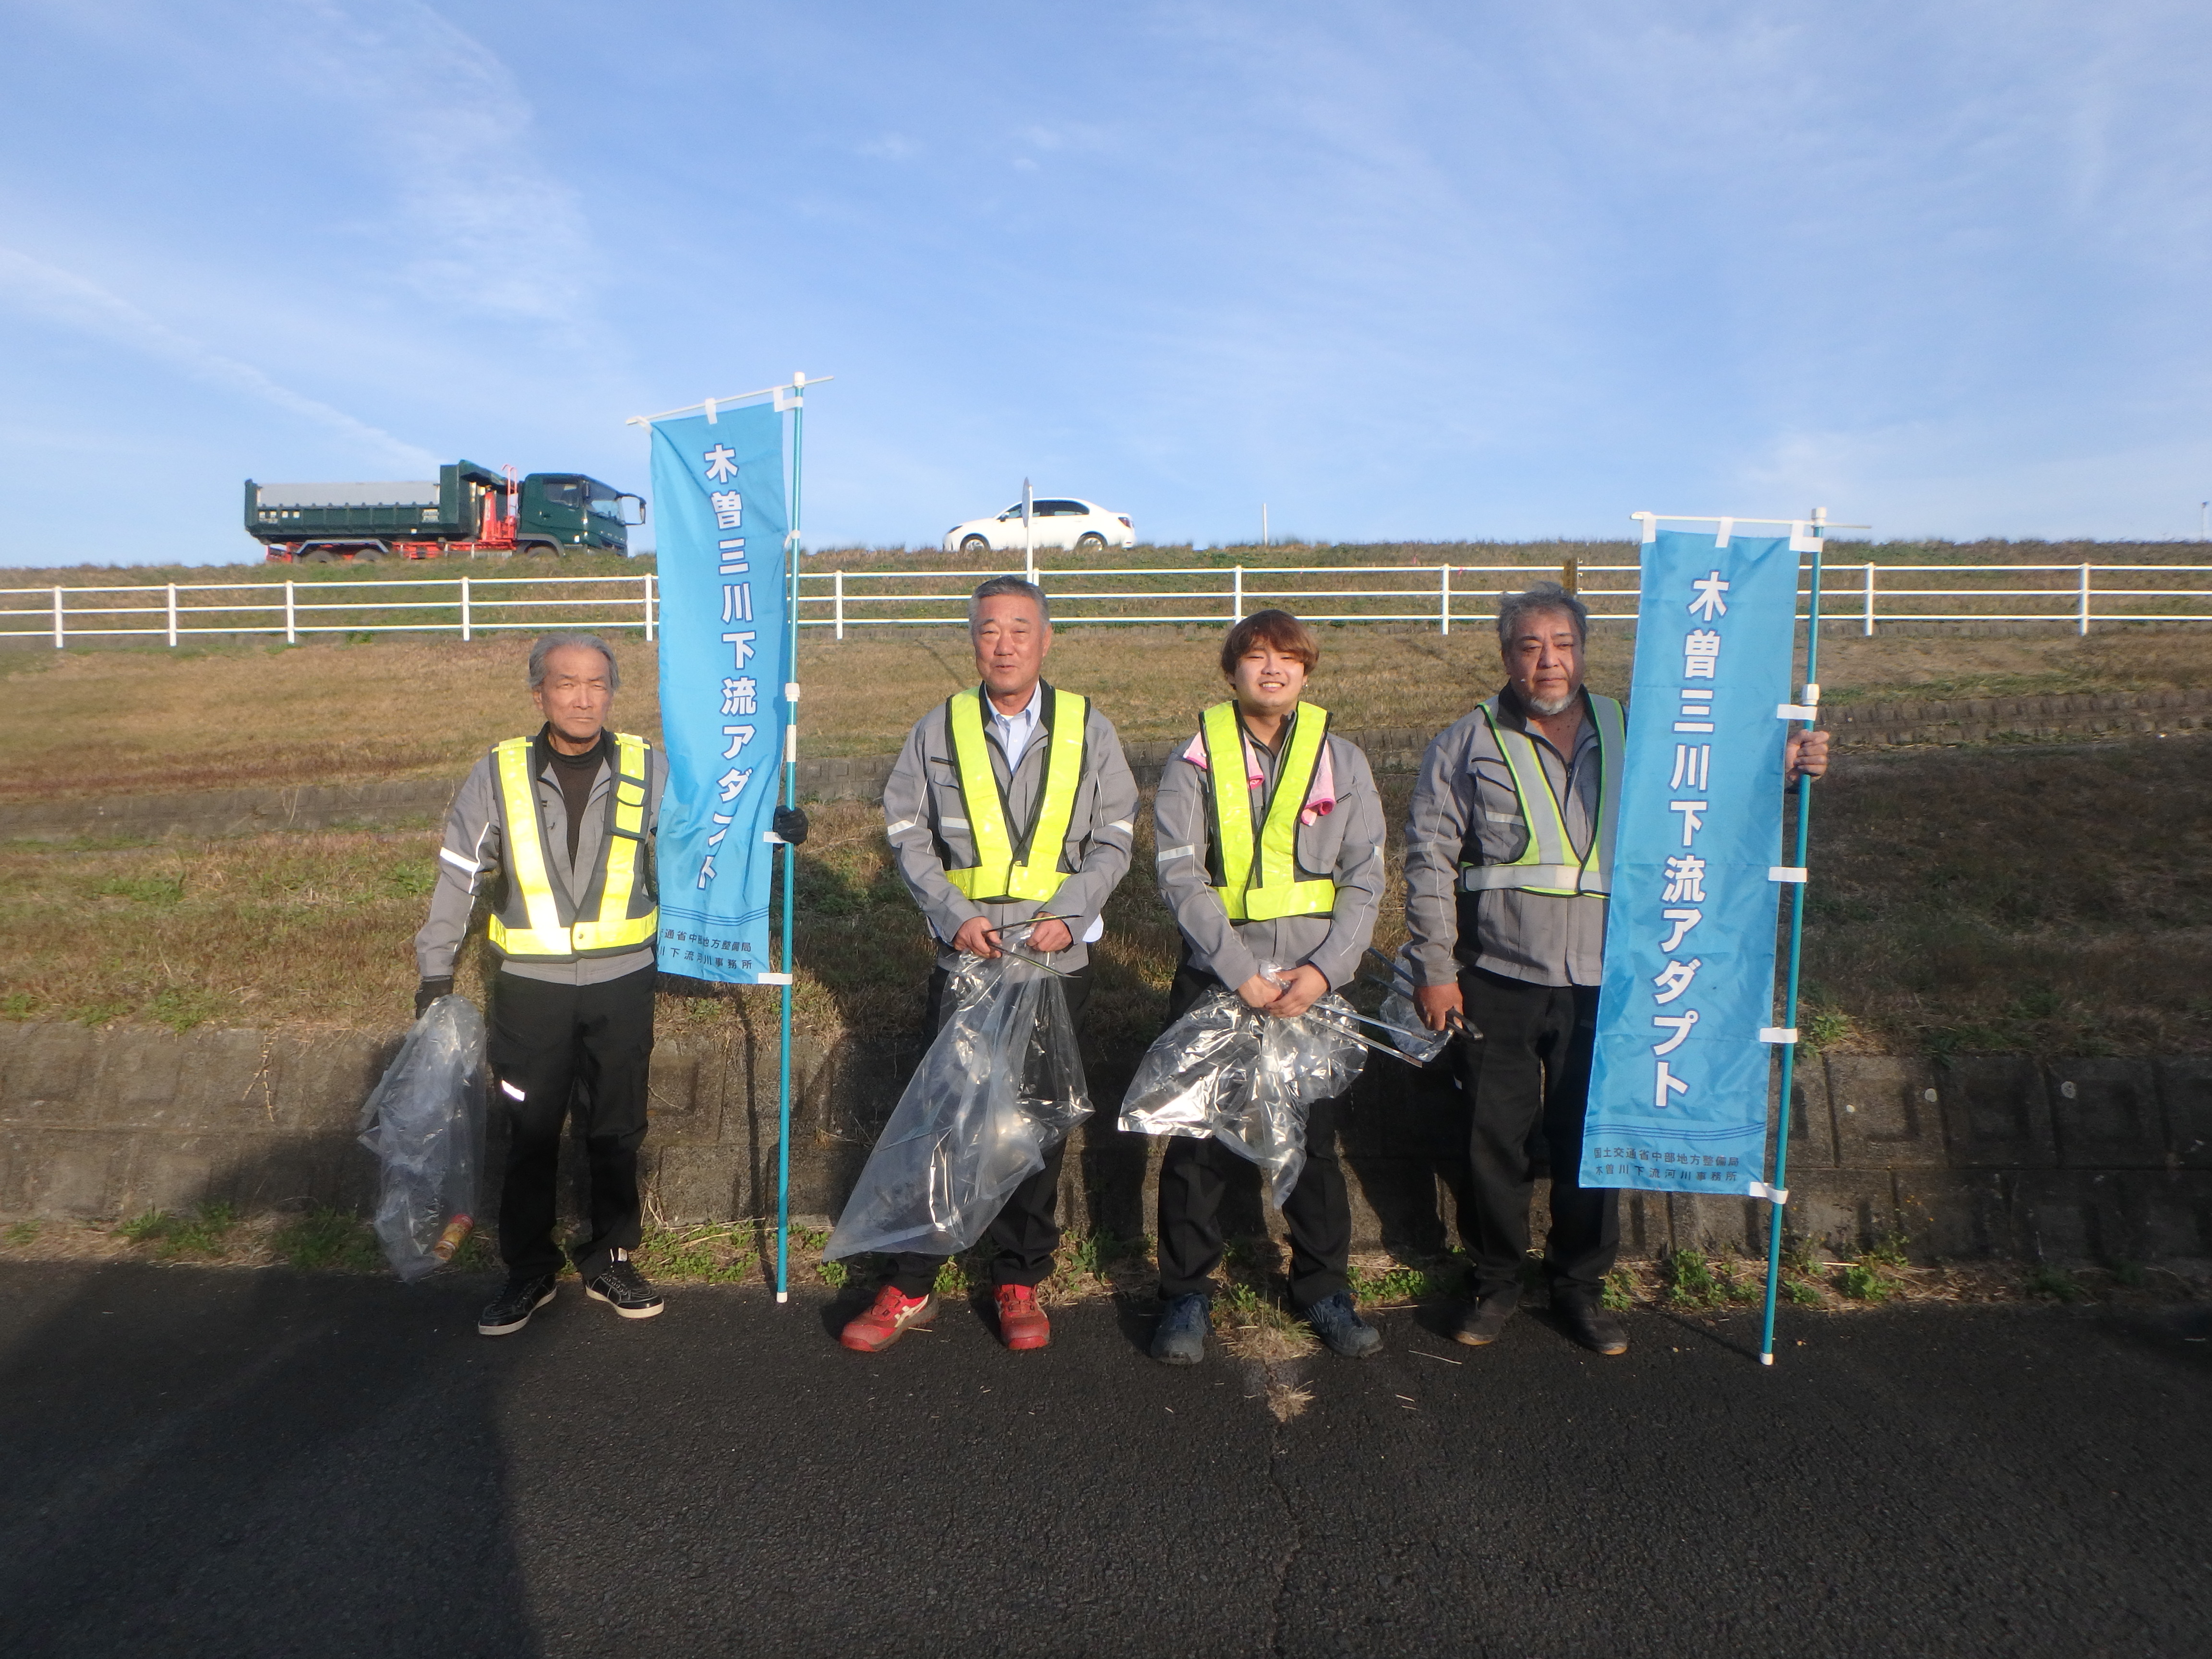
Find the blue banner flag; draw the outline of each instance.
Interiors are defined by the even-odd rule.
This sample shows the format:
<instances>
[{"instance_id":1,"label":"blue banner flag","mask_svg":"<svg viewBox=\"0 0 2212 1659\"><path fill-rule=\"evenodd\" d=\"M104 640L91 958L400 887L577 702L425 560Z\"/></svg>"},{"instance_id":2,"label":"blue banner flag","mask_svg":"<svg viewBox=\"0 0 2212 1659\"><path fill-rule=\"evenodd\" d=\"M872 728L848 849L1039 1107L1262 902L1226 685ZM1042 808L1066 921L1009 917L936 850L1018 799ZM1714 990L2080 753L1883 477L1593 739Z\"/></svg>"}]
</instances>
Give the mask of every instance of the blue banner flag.
<instances>
[{"instance_id":1,"label":"blue banner flag","mask_svg":"<svg viewBox=\"0 0 2212 1659\"><path fill-rule=\"evenodd\" d=\"M768 946L773 846L767 840L793 709L788 692L784 543L787 527L781 413L763 404L653 423L651 465L660 599L659 684L662 728L670 774L659 836L659 969L708 981L757 984L773 967Z\"/></svg>"},{"instance_id":2,"label":"blue banner flag","mask_svg":"<svg viewBox=\"0 0 2212 1659\"><path fill-rule=\"evenodd\" d=\"M1799 554L1810 538L1733 538L1724 522L1720 534L1666 532L1646 542L1593 1077L1589 1093L1580 1179L1583 1186L1709 1194L1760 1194L1767 1111L1778 911L1784 744L1789 728L1777 709L1790 703Z\"/></svg>"}]
</instances>

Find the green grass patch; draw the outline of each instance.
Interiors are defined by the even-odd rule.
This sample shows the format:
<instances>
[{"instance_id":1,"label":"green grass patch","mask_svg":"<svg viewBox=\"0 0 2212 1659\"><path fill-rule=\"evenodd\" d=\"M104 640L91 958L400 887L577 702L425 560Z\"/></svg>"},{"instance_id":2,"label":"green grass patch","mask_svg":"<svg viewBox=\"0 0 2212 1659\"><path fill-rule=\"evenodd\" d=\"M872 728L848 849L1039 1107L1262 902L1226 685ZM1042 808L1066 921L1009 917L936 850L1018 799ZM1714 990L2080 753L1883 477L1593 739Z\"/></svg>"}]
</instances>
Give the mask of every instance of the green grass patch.
<instances>
[{"instance_id":1,"label":"green grass patch","mask_svg":"<svg viewBox=\"0 0 2212 1659\"><path fill-rule=\"evenodd\" d=\"M11 1223L0 1236L8 1245L17 1247L27 1246L35 1242L41 1230L41 1224L35 1218Z\"/></svg>"},{"instance_id":2,"label":"green grass patch","mask_svg":"<svg viewBox=\"0 0 2212 1659\"><path fill-rule=\"evenodd\" d=\"M336 1209L319 1206L281 1226L270 1238L270 1247L278 1259L305 1271L374 1272L384 1265L381 1253L368 1224L358 1216Z\"/></svg>"},{"instance_id":3,"label":"green grass patch","mask_svg":"<svg viewBox=\"0 0 2212 1659\"><path fill-rule=\"evenodd\" d=\"M2081 1299L2088 1293L2071 1273L2045 1265L2039 1265L2023 1277L2023 1289L2031 1296L2045 1297L2069 1304Z\"/></svg>"},{"instance_id":4,"label":"green grass patch","mask_svg":"<svg viewBox=\"0 0 2212 1659\"><path fill-rule=\"evenodd\" d=\"M1389 1306L1441 1299L1465 1293L1466 1278L1462 1263L1434 1266L1395 1264L1379 1273L1366 1274L1353 1267L1349 1274L1351 1290L1356 1302L1364 1306Z\"/></svg>"},{"instance_id":5,"label":"green grass patch","mask_svg":"<svg viewBox=\"0 0 2212 1659\"><path fill-rule=\"evenodd\" d=\"M209 1256L219 1254L240 1218L235 1206L221 1200L203 1203L184 1216L161 1211L150 1211L124 1223L117 1231L132 1244L150 1247L157 1258L167 1260L190 1255Z\"/></svg>"}]
</instances>

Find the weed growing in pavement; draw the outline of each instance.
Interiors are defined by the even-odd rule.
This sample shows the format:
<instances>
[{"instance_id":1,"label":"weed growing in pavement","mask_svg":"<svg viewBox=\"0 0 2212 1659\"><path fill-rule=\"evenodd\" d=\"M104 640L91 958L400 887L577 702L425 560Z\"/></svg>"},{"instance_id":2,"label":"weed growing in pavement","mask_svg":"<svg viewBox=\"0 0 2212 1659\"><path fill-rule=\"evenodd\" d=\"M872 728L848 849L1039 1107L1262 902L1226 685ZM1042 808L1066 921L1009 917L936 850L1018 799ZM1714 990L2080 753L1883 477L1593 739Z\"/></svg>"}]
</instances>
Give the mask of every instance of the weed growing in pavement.
<instances>
[{"instance_id":1,"label":"weed growing in pavement","mask_svg":"<svg viewBox=\"0 0 2212 1659\"><path fill-rule=\"evenodd\" d=\"M850 1270L848 1263L842 1260L821 1261L815 1269L821 1282L832 1290L842 1290L850 1282Z\"/></svg>"},{"instance_id":2,"label":"weed growing in pavement","mask_svg":"<svg viewBox=\"0 0 2212 1659\"><path fill-rule=\"evenodd\" d=\"M272 1251L279 1259L303 1270L367 1272L381 1266L381 1254L369 1226L358 1217L339 1210L317 1207L281 1226L270 1240Z\"/></svg>"},{"instance_id":3,"label":"weed growing in pavement","mask_svg":"<svg viewBox=\"0 0 2212 1659\"><path fill-rule=\"evenodd\" d=\"M1238 1357L1267 1365L1308 1356L1317 1349L1318 1340L1307 1321L1248 1285L1232 1284L1225 1293L1214 1298L1212 1312L1216 1332L1225 1348Z\"/></svg>"},{"instance_id":4,"label":"weed growing in pavement","mask_svg":"<svg viewBox=\"0 0 2212 1659\"><path fill-rule=\"evenodd\" d=\"M652 1227L645 1230L637 1255L642 1272L647 1278L701 1283L740 1283L750 1279L758 1259L744 1224L720 1224L678 1228Z\"/></svg>"},{"instance_id":5,"label":"weed growing in pavement","mask_svg":"<svg viewBox=\"0 0 2212 1659\"><path fill-rule=\"evenodd\" d=\"M2070 1304L2082 1297L2086 1293L2078 1280L2069 1272L2045 1265L2038 1265L2023 1278L2023 1289L2030 1295L2051 1297L2063 1303Z\"/></svg>"},{"instance_id":6,"label":"weed growing in pavement","mask_svg":"<svg viewBox=\"0 0 2212 1659\"><path fill-rule=\"evenodd\" d=\"M1607 1275L1601 1293L1601 1304L1607 1310L1616 1312L1627 1311L1634 1307L1634 1281L1626 1270L1616 1269Z\"/></svg>"},{"instance_id":7,"label":"weed growing in pavement","mask_svg":"<svg viewBox=\"0 0 2212 1659\"><path fill-rule=\"evenodd\" d=\"M957 1298L967 1295L971 1288L970 1277L962 1260L957 1256L946 1258L940 1266L933 1285L933 1291L940 1297Z\"/></svg>"},{"instance_id":8,"label":"weed growing in pavement","mask_svg":"<svg viewBox=\"0 0 2212 1659\"><path fill-rule=\"evenodd\" d=\"M1728 1299L1726 1290L1703 1252L1682 1248L1665 1254L1662 1258L1661 1276L1667 1304L1675 1308L1702 1309L1722 1305Z\"/></svg>"},{"instance_id":9,"label":"weed growing in pavement","mask_svg":"<svg viewBox=\"0 0 2212 1659\"><path fill-rule=\"evenodd\" d=\"M1396 1263L1374 1274L1363 1273L1355 1264L1349 1270L1350 1288L1356 1302L1363 1306L1401 1305L1462 1293L1464 1287L1464 1269L1455 1263L1435 1267Z\"/></svg>"},{"instance_id":10,"label":"weed growing in pavement","mask_svg":"<svg viewBox=\"0 0 2212 1659\"><path fill-rule=\"evenodd\" d=\"M1874 1304L1887 1300L1898 1289L1895 1281L1881 1265L1863 1255L1860 1260L1845 1265L1839 1273L1838 1287L1843 1295L1852 1299Z\"/></svg>"},{"instance_id":11,"label":"weed growing in pavement","mask_svg":"<svg viewBox=\"0 0 2212 1659\"><path fill-rule=\"evenodd\" d=\"M187 1216L175 1216L161 1211L149 1211L123 1224L117 1231L132 1243L155 1245L158 1256L167 1260L185 1255L211 1255L221 1252L226 1237L240 1219L235 1206L219 1200L201 1204Z\"/></svg>"}]
</instances>

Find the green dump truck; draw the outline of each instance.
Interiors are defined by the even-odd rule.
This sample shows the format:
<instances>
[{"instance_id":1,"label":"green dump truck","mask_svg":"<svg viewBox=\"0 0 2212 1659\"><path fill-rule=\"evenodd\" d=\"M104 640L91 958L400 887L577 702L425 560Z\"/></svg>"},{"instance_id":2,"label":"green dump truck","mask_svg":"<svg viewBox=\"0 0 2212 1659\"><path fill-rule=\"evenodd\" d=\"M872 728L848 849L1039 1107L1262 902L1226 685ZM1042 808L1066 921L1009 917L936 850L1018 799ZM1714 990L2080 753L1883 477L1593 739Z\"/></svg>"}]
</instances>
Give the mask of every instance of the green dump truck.
<instances>
[{"instance_id":1,"label":"green dump truck","mask_svg":"<svg viewBox=\"0 0 2212 1659\"><path fill-rule=\"evenodd\" d=\"M627 528L645 521L644 500L583 475L537 473L518 477L513 467L496 472L465 460L441 466L435 482L245 483L245 528L264 546L269 561L325 562L408 558L628 551Z\"/></svg>"}]
</instances>

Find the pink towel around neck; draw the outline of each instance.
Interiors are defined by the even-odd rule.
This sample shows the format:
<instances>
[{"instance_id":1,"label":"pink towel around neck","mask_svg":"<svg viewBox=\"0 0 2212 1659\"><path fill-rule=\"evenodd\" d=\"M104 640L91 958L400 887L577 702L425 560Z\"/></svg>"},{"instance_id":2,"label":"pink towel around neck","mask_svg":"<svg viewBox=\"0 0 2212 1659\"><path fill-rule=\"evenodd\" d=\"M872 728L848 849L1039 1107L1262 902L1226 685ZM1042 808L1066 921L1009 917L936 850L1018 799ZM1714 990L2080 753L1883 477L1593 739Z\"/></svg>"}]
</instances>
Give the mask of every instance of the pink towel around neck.
<instances>
[{"instance_id":1,"label":"pink towel around neck","mask_svg":"<svg viewBox=\"0 0 2212 1659\"><path fill-rule=\"evenodd\" d=\"M1332 811L1337 799L1331 750L1324 740L1299 817L1302 823L1310 825ZM1257 759L1257 746L1248 732L1243 733L1248 788L1261 789L1265 781ZM1209 770L1202 731L1184 751L1182 758L1201 770Z\"/></svg>"}]
</instances>

